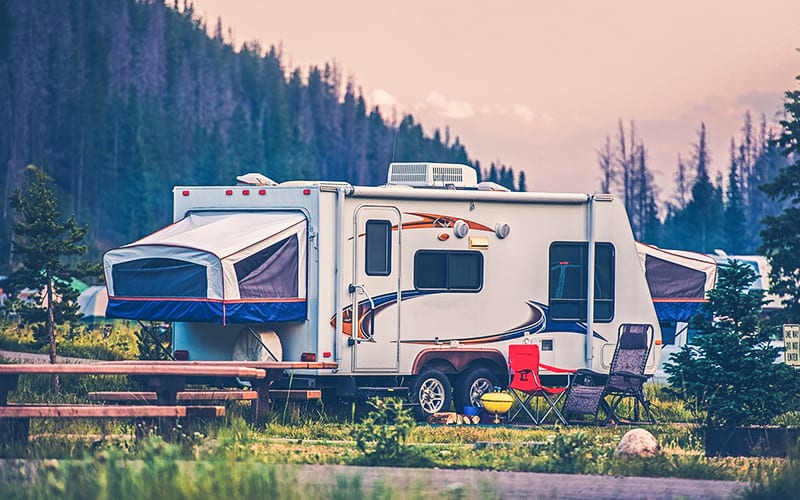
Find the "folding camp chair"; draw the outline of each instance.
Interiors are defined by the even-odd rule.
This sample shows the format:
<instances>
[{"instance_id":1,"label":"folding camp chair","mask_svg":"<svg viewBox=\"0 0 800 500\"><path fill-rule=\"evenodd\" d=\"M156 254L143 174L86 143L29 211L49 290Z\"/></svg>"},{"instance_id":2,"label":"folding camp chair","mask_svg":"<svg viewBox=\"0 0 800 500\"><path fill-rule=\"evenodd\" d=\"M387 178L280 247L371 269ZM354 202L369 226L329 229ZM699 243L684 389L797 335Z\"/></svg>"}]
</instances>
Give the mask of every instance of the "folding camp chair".
<instances>
[{"instance_id":1,"label":"folding camp chair","mask_svg":"<svg viewBox=\"0 0 800 500\"><path fill-rule=\"evenodd\" d=\"M571 385L562 412L567 415L578 415L593 414L596 423L601 409L605 418L599 422L602 426L612 421L620 423L655 423L650 408L650 403L646 398L643 387L649 376L643 373L653 341L653 327L648 324L622 324L620 328L620 332L609 373L601 374L588 369L578 369L576 378ZM627 399L629 403L621 404Z\"/></svg>"},{"instance_id":2,"label":"folding camp chair","mask_svg":"<svg viewBox=\"0 0 800 500\"><path fill-rule=\"evenodd\" d=\"M512 422L520 412L524 411L536 426L542 423L552 411L560 422L566 425L567 421L556 406L568 387L547 387L542 384L539 374L540 367L552 372L563 373L574 373L574 371L545 365L540 363L540 353L538 344L518 344L509 346L509 365L511 376L509 388L520 405L507 421ZM543 398L546 404L546 410L540 418L539 397ZM537 398L534 412L529 408L529 404L534 397ZM525 394L524 399L519 393Z\"/></svg>"}]
</instances>

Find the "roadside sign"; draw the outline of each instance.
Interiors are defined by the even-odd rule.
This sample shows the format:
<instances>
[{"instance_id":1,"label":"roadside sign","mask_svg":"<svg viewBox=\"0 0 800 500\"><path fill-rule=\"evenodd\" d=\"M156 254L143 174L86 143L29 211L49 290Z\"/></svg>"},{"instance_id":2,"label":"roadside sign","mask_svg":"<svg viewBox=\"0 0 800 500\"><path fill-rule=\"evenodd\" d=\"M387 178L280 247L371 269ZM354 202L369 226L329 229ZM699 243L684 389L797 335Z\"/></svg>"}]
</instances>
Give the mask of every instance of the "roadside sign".
<instances>
[{"instance_id":1,"label":"roadside sign","mask_svg":"<svg viewBox=\"0 0 800 500\"><path fill-rule=\"evenodd\" d=\"M796 324L783 324L783 335L785 347L785 361L787 365L796 366L800 366L800 325Z\"/></svg>"}]
</instances>

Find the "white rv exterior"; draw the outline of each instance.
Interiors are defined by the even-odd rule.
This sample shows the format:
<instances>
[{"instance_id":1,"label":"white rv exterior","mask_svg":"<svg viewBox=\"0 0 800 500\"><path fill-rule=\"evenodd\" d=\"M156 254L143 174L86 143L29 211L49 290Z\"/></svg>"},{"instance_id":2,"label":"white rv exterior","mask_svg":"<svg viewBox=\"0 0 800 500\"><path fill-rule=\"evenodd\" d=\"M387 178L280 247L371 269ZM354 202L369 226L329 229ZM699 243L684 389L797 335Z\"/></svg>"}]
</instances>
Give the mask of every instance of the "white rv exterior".
<instances>
[{"instance_id":1,"label":"white rv exterior","mask_svg":"<svg viewBox=\"0 0 800 500\"><path fill-rule=\"evenodd\" d=\"M655 340L646 369L652 374L660 357L660 329L623 204L613 195L502 192L476 186L474 169L462 165L392 164L387 186L369 187L322 181L295 181L273 186L182 186L174 188L174 221L205 212L238 214L272 212L300 215L305 221L306 250L301 275L306 282L305 313L303 320L254 324L195 322L175 322L173 348L196 360L231 359L235 343L244 329L276 332L284 360L336 361L338 369L293 373L293 386L302 382L344 395L408 388L424 414L448 409L451 387L457 405L468 405L492 386L508 384L507 352L512 343L539 343L543 363L564 368L588 368L607 372L622 323L646 323L654 326ZM105 272L111 276L108 258Z\"/></svg>"}]
</instances>

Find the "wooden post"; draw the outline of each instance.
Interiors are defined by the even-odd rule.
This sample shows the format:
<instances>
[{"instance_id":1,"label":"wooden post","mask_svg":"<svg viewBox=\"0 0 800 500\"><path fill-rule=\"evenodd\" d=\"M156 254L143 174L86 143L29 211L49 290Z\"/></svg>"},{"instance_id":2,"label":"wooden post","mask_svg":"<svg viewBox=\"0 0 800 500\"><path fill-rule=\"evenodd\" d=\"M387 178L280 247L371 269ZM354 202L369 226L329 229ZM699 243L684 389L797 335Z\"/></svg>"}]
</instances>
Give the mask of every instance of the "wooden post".
<instances>
[{"instance_id":1,"label":"wooden post","mask_svg":"<svg viewBox=\"0 0 800 500\"><path fill-rule=\"evenodd\" d=\"M251 402L251 422L255 425L260 425L264 423L270 410L269 390L270 382L271 382L269 370L267 370L267 376L263 379L257 380L255 379L251 381L252 387L257 393L257 397Z\"/></svg>"},{"instance_id":2,"label":"wooden post","mask_svg":"<svg viewBox=\"0 0 800 500\"><path fill-rule=\"evenodd\" d=\"M8 419L0 419L0 443L6 447L14 447L19 445L26 446L28 442L29 434L29 418L12 418Z\"/></svg>"},{"instance_id":3,"label":"wooden post","mask_svg":"<svg viewBox=\"0 0 800 500\"><path fill-rule=\"evenodd\" d=\"M17 386L19 375L17 374L2 374L0 377L0 405L4 406L7 405L8 392L17 388Z\"/></svg>"},{"instance_id":4,"label":"wooden post","mask_svg":"<svg viewBox=\"0 0 800 500\"><path fill-rule=\"evenodd\" d=\"M185 389L186 383L186 377L182 376L150 376L147 380L147 385L157 393L157 405L175 405L177 402L177 393ZM158 417L157 422L157 432L166 442L174 441L177 436L177 427L178 419L175 417Z\"/></svg>"}]
</instances>

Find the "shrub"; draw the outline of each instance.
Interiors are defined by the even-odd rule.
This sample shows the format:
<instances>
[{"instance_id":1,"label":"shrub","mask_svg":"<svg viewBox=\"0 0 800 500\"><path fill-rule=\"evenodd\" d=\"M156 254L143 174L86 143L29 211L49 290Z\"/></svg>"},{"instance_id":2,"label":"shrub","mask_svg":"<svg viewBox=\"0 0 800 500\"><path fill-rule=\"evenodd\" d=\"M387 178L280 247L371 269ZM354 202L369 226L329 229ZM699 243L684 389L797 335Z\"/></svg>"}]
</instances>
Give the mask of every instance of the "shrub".
<instances>
[{"instance_id":1,"label":"shrub","mask_svg":"<svg viewBox=\"0 0 800 500\"><path fill-rule=\"evenodd\" d=\"M612 453L614 444L608 441L601 436L582 430L565 432L559 430L551 442L541 450L540 454L545 455L548 459L546 470L553 472L570 473L602 473L606 463Z\"/></svg>"},{"instance_id":2,"label":"shrub","mask_svg":"<svg viewBox=\"0 0 800 500\"><path fill-rule=\"evenodd\" d=\"M364 454L362 463L366 465L419 466L429 465L429 460L424 457L418 449L408 446L407 439L415 424L410 408L406 407L401 399L390 398L385 400L374 398L368 402L373 408L363 420L361 424L356 426L353 435L358 449Z\"/></svg>"}]
</instances>

